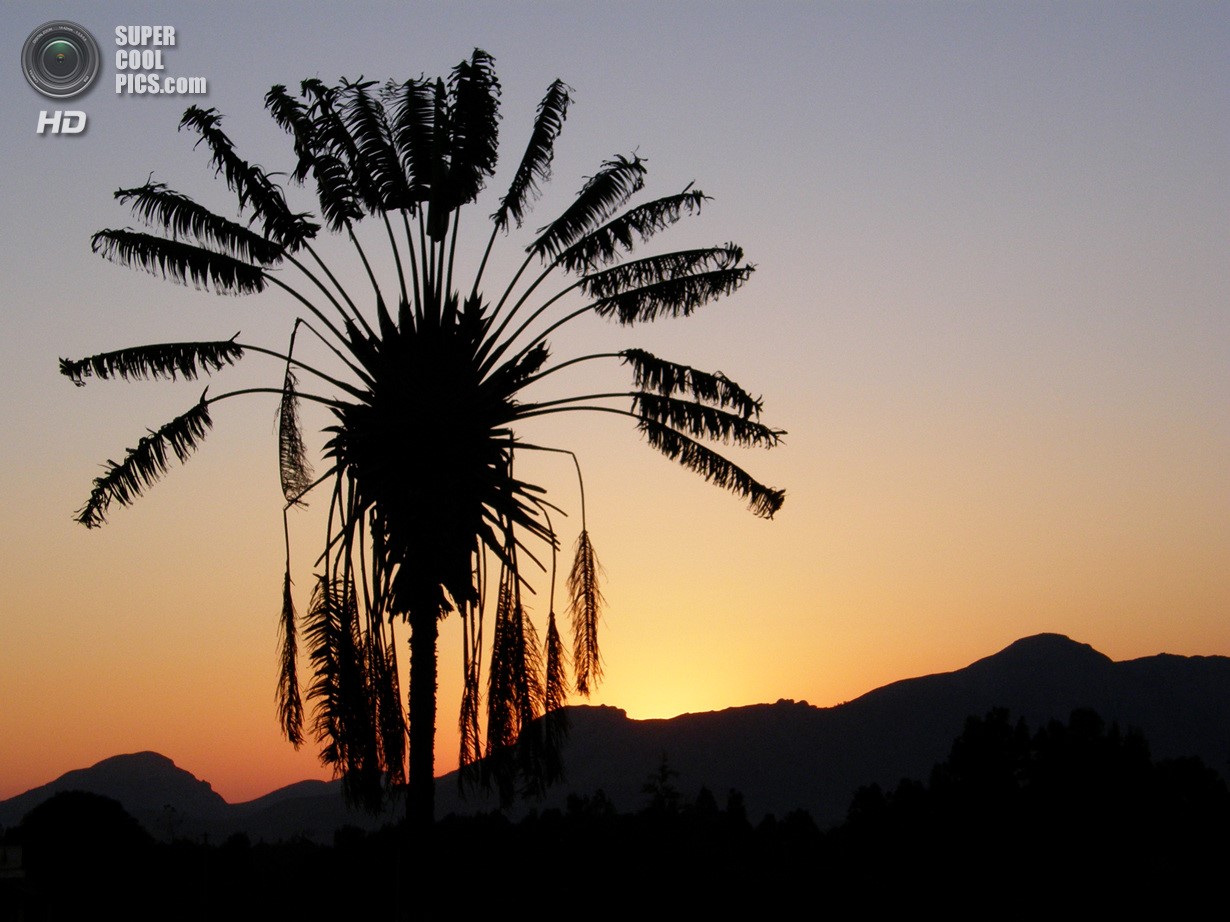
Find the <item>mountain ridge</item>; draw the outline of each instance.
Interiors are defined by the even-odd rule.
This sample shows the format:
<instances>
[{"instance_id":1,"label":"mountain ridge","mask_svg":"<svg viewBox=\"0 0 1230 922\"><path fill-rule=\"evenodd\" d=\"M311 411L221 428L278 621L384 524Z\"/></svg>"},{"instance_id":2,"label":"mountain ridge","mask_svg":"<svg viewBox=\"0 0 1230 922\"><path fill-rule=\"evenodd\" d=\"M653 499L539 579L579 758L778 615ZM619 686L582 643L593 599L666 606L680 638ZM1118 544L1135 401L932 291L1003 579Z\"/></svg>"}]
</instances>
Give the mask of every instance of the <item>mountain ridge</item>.
<instances>
[{"instance_id":1,"label":"mountain ridge","mask_svg":"<svg viewBox=\"0 0 1230 922\"><path fill-rule=\"evenodd\" d=\"M620 707L569 706L570 738L564 753L566 782L549 789L543 800L513 807L512 816L534 808L564 807L570 794L591 795L600 788L620 811L639 809L644 799L642 785L666 757L683 797L693 797L703 785L721 799L731 790L742 792L751 818L805 808L822 827L841 821L857 787L872 783L893 787L902 777L926 778L932 766L943 759L968 718L1002 706L1034 728L1052 719L1065 720L1076 707L1093 708L1108 722L1142 730L1156 758L1196 755L1224 775L1230 756L1230 657L1162 654L1116 662L1093 648L1057 633L1026 637L961 669L895 681L837 706L819 707L789 699L646 720L631 720ZM393 811L376 818L345 808L337 782L299 781L247 802L229 804L206 783L158 753L144 752L110 757L0 803L0 826L14 825L38 802L73 785L117 799L155 835L226 835L236 830L269 840L305 836L326 841L344 824L370 828L397 818ZM461 799L455 771L437 779L437 816L496 809L494 797L476 791Z\"/></svg>"}]
</instances>

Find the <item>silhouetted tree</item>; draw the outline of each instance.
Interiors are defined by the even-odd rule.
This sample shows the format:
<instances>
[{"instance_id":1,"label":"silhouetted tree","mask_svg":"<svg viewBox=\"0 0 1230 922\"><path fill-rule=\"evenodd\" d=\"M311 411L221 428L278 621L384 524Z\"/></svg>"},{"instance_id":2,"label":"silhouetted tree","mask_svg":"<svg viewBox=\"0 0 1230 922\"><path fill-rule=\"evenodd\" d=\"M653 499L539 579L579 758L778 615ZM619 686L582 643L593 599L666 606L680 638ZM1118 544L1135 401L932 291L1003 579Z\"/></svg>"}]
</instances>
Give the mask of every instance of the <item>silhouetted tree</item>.
<instances>
[{"instance_id":1,"label":"silhouetted tree","mask_svg":"<svg viewBox=\"0 0 1230 922\"><path fill-rule=\"evenodd\" d=\"M878 909L908 896L910 903L934 899L949 907L988 909L1003 897L1005 874L1032 880L1034 885L1016 897L1022 910L1050 906L1057 895L1104 908L1144 905L1144 899L1168 903L1180 893L1210 890L1227 855L1226 833L1230 828L1230 796L1222 779L1196 759L1154 763L1141 733L1107 725L1093 710L1074 710L1068 722L1053 721L1031 733L1022 720L1012 721L1006 710L998 709L968 720L948 759L934 768L928 785L905 779L887 796L876 785L857 792L845 824L835 835L845 844L843 858Z\"/></svg>"},{"instance_id":2,"label":"silhouetted tree","mask_svg":"<svg viewBox=\"0 0 1230 922\"><path fill-rule=\"evenodd\" d=\"M129 917L146 918L147 865L155 843L146 830L114 799L86 791L61 791L30 810L14 831L15 841L23 847L23 856L30 880L52 918L76 918L100 912L127 913Z\"/></svg>"},{"instance_id":3,"label":"silhouetted tree","mask_svg":"<svg viewBox=\"0 0 1230 922\"><path fill-rule=\"evenodd\" d=\"M299 308L283 351L231 339L140 346L61 363L61 371L80 386L90 378L198 378L255 353L280 362L281 385L203 394L189 410L141 438L120 463L109 462L76 519L91 528L102 524L113 503L126 505L201 444L215 404L241 395L270 394L280 405L279 461L287 510L322 488L330 511L304 630L313 677L308 691L324 761L343 777L348 795L373 807L408 777L408 814L421 824L432 818L438 621L454 610L463 619L461 765L482 763L509 796L516 776L533 785L553 775L562 723L535 718L558 711L572 688L587 696L602 675L597 631L602 605L598 565L581 495L579 536L566 582L573 637L571 684L554 606L558 539L546 490L516 474L514 460L523 452L555 452L578 459L563 446L524 442L515 428L524 421L564 413L605 413L630 418L650 445L771 518L784 499L705 443L773 447L784 433L761 422L762 401L729 379L630 348L551 361L550 337L564 325L591 314L626 326L686 315L741 286L754 270L734 243L630 258L631 250L703 205L708 197L694 188L626 207L645 182L645 161L634 154L605 161L565 209L530 237L520 269L488 298L483 276L495 238L520 226L550 169L571 93L557 80L542 99L524 154L493 213L491 239L465 279L456 245L462 208L476 201L497 162L500 87L489 55L478 49L446 78L385 83L305 80L297 97L277 85L264 98L270 114L291 137L296 158L289 179L315 186L318 214L295 211L271 173L239 156L215 109L188 108L181 123L209 153L211 167L238 198L241 222L217 214L152 178L115 196L161 234L110 228L94 235L93 249L110 260L205 290L236 295L279 289ZM304 717L297 676L300 631L292 597L289 545L283 592L279 719L290 741L302 742ZM323 226L352 243L370 292L350 292L314 248ZM558 396L581 363L620 362L631 371L632 388ZM298 420L301 400L316 402L330 411L323 473L313 474ZM523 599L527 558L550 571L544 638L529 619ZM402 710L394 631L399 620L409 625L409 713ZM327 362L309 366L295 346L301 332L325 345ZM391 279L378 280L372 247L388 246L396 268ZM486 747L480 741L480 687L487 641ZM562 273L572 278L546 297L543 284ZM374 241L359 238L365 218L377 225Z\"/></svg>"},{"instance_id":4,"label":"silhouetted tree","mask_svg":"<svg viewBox=\"0 0 1230 922\"><path fill-rule=\"evenodd\" d=\"M642 793L648 795L649 799L645 806L645 812L658 815L674 814L679 811L681 802L681 792L674 786L673 779L679 778L679 772L669 767L666 753L662 752L658 768L648 776L642 787Z\"/></svg>"}]
</instances>

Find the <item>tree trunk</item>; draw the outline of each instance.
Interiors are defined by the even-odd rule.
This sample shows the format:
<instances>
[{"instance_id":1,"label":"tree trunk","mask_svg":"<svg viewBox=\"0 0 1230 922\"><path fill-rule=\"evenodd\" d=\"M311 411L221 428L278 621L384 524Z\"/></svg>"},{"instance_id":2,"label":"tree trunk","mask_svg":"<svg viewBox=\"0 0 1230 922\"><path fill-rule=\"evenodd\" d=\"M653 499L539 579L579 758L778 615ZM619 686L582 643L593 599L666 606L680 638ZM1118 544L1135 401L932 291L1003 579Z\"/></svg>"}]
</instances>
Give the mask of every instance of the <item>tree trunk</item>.
<instances>
[{"instance_id":1,"label":"tree trunk","mask_svg":"<svg viewBox=\"0 0 1230 922\"><path fill-rule=\"evenodd\" d=\"M437 676L436 646L438 633L438 611L432 606L424 606L413 614L411 625L408 710L409 724L409 756L406 810L407 822L412 839L421 841L429 835L434 819L434 747Z\"/></svg>"}]
</instances>

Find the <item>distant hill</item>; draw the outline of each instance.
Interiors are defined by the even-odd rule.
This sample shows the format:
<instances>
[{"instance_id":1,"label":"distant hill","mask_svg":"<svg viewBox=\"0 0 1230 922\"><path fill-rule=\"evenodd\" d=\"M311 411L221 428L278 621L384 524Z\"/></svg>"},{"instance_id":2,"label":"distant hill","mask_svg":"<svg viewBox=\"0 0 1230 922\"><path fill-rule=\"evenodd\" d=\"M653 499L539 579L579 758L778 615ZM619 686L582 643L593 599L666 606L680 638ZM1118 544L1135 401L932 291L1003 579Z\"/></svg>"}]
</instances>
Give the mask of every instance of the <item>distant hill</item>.
<instances>
[{"instance_id":1,"label":"distant hill","mask_svg":"<svg viewBox=\"0 0 1230 922\"><path fill-rule=\"evenodd\" d=\"M206 828L223 828L232 807L205 782L175 765L171 759L154 752L141 752L108 758L88 768L70 771L54 781L0 803L0 826L15 826L29 810L58 792L80 790L103 795L120 802L149 832L159 837L190 834Z\"/></svg>"},{"instance_id":2,"label":"distant hill","mask_svg":"<svg viewBox=\"0 0 1230 922\"><path fill-rule=\"evenodd\" d=\"M1090 647L1054 633L1021 639L998 653L957 671L898 681L844 704L824 709L788 700L657 720L633 721L622 710L606 707L570 707L571 734L565 754L567 784L549 791L543 805L563 806L570 791L587 794L601 788L620 810L637 810L647 799L640 789L665 755L684 797L692 797L704 785L722 802L730 788L743 793L750 818L805 808L822 827L841 822L857 787L874 782L892 788L903 776L926 780L932 766L946 758L967 717L1003 707L1035 728L1052 719L1066 720L1077 707L1094 708L1107 722L1141 730L1155 758L1196 755L1225 776L1230 759L1230 658L1161 655L1117 663ZM458 799L454 774L438 784L438 814L495 806L489 799Z\"/></svg>"},{"instance_id":3,"label":"distant hill","mask_svg":"<svg viewBox=\"0 0 1230 922\"><path fill-rule=\"evenodd\" d=\"M1117 663L1090 647L1053 633L1026 638L961 670L895 682L836 707L823 708L786 700L659 720L632 720L613 707L569 707L570 737L564 755L568 780L550 790L543 801L518 806L514 813L534 807L563 806L569 793L589 795L601 788L619 811L634 811L646 802L641 787L665 756L683 796L691 799L704 785L722 802L732 788L742 793L751 819L805 808L822 827L841 822L857 787L874 782L891 788L903 777L926 779L932 766L946 757L966 718L1003 706L1036 727L1052 719L1066 720L1074 708L1093 708L1108 722L1141 730L1155 758L1196 755L1225 775L1230 764L1230 657L1184 657L1165 654ZM393 817L375 818L345 809L337 783L304 781L244 804L228 805L205 783L155 753L111 758L0 804L0 825L15 825L28 809L59 790L88 789L117 799L155 835L165 836L174 822L176 834L222 836L241 829L255 839L275 840L300 835L327 840L333 830L347 823L369 828ZM461 800L453 773L437 781L437 815L494 809L494 801L473 791Z\"/></svg>"}]
</instances>

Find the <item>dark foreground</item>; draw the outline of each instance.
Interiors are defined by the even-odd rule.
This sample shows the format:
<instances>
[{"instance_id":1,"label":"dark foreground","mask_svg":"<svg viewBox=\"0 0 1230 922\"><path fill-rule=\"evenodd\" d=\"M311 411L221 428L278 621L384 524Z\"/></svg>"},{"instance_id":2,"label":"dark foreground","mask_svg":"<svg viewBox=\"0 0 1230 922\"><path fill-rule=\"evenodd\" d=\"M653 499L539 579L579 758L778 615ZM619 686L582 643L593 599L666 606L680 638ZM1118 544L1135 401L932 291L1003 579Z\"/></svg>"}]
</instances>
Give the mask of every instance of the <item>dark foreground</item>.
<instances>
[{"instance_id":1,"label":"dark foreground","mask_svg":"<svg viewBox=\"0 0 1230 922\"><path fill-rule=\"evenodd\" d=\"M331 846L305 842L253 843L240 834L222 842L156 842L113 801L90 794L58 794L4 834L7 855L21 847L21 873L0 874L0 921L79 919L100 914L128 919L326 919L470 918L494 912L608 918L627 912L639 919L758 916L845 916L926 908L957 916L1023 917L1040 913L1153 909L1186 915L1217 899L1230 857L1230 795L1221 774L1195 759L1154 763L1143 738L1105 725L1089 711L1033 732L1001 711L971 722L927 783L905 780L892 791L866 787L856 795L845 823L822 832L804 811L749 824L738 792L702 793L691 803L681 799L668 764L645 781L643 803L616 807L600 792L570 799L566 811L548 810L514 823L498 814L446 818L437 824L433 843L411 843L397 827L370 834L351 828L338 831Z\"/></svg>"}]
</instances>

